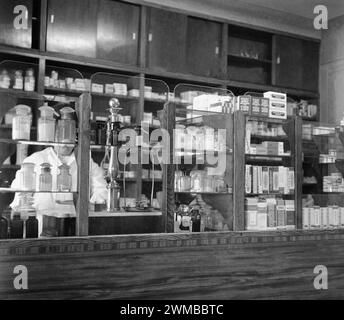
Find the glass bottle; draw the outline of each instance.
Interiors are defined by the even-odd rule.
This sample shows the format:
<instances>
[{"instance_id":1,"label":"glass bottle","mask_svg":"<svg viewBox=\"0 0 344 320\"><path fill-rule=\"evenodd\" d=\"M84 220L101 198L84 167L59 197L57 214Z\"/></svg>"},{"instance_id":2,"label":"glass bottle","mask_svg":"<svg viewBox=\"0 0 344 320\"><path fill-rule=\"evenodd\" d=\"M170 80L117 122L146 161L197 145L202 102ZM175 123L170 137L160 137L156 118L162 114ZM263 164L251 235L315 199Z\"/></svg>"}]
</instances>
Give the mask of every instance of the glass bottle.
<instances>
[{"instance_id":1,"label":"glass bottle","mask_svg":"<svg viewBox=\"0 0 344 320\"><path fill-rule=\"evenodd\" d=\"M52 184L51 165L48 163L42 163L41 166L41 173L39 177L39 191L42 191L47 192L52 191Z\"/></svg>"},{"instance_id":2,"label":"glass bottle","mask_svg":"<svg viewBox=\"0 0 344 320\"><path fill-rule=\"evenodd\" d=\"M9 89L10 87L10 83L11 81L8 73L7 70L3 70L0 75L0 88L5 89Z\"/></svg>"},{"instance_id":3,"label":"glass bottle","mask_svg":"<svg viewBox=\"0 0 344 320\"><path fill-rule=\"evenodd\" d=\"M34 191L36 188L36 175L34 171L35 167L35 163L23 163L21 166L21 170L18 172L21 189L25 191Z\"/></svg>"},{"instance_id":4,"label":"glass bottle","mask_svg":"<svg viewBox=\"0 0 344 320\"><path fill-rule=\"evenodd\" d=\"M15 140L30 140L31 122L31 108L25 105L17 105L15 108L16 114L13 118L12 123L12 139Z\"/></svg>"},{"instance_id":5,"label":"glass bottle","mask_svg":"<svg viewBox=\"0 0 344 320\"><path fill-rule=\"evenodd\" d=\"M102 168L104 172L104 176L107 177L108 175L109 167L110 163L110 159L109 150L108 148L105 148L105 153L104 157L101 162L101 168Z\"/></svg>"},{"instance_id":6,"label":"glass bottle","mask_svg":"<svg viewBox=\"0 0 344 320\"><path fill-rule=\"evenodd\" d=\"M28 212L28 218L25 223L25 238L29 239L30 238L38 238L39 234L39 225L38 221L36 217L36 211L33 209Z\"/></svg>"},{"instance_id":7,"label":"glass bottle","mask_svg":"<svg viewBox=\"0 0 344 320\"><path fill-rule=\"evenodd\" d=\"M2 214L0 211L0 239L7 239L8 237L8 222L6 218L2 216Z\"/></svg>"},{"instance_id":8,"label":"glass bottle","mask_svg":"<svg viewBox=\"0 0 344 320\"><path fill-rule=\"evenodd\" d=\"M64 164L63 164L59 167L60 173L57 177L57 187L58 191L67 192L71 191L72 185L72 177L69 172L70 167L68 165Z\"/></svg>"},{"instance_id":9,"label":"glass bottle","mask_svg":"<svg viewBox=\"0 0 344 320\"><path fill-rule=\"evenodd\" d=\"M26 73L24 81L24 90L29 92L33 92L35 89L35 81L34 70L31 68L30 68L26 70Z\"/></svg>"},{"instance_id":10,"label":"glass bottle","mask_svg":"<svg viewBox=\"0 0 344 320\"><path fill-rule=\"evenodd\" d=\"M181 192L185 192L190 191L191 187L191 177L185 173L184 173L182 177L180 179L180 190Z\"/></svg>"},{"instance_id":11,"label":"glass bottle","mask_svg":"<svg viewBox=\"0 0 344 320\"><path fill-rule=\"evenodd\" d=\"M90 144L95 145L97 142L97 124L95 120L94 119L94 114L95 113L91 112L90 121Z\"/></svg>"},{"instance_id":12,"label":"glass bottle","mask_svg":"<svg viewBox=\"0 0 344 320\"><path fill-rule=\"evenodd\" d=\"M24 223L22 219L21 221L21 217L20 212L14 211L16 212L13 212L12 218L10 222L10 238L13 239L22 239L24 234Z\"/></svg>"},{"instance_id":13,"label":"glass bottle","mask_svg":"<svg viewBox=\"0 0 344 320\"><path fill-rule=\"evenodd\" d=\"M39 119L38 120L38 141L47 142L54 142L55 140L55 123L54 114L58 115L52 107L49 107L47 103L44 104L44 105L39 108L41 115Z\"/></svg>"},{"instance_id":14,"label":"glass bottle","mask_svg":"<svg viewBox=\"0 0 344 320\"><path fill-rule=\"evenodd\" d=\"M61 119L58 121L57 130L57 136L58 142L63 143L75 143L76 137L76 123L74 119L73 118L73 114L75 111L73 108L69 107L65 107L60 110L61 115Z\"/></svg>"},{"instance_id":15,"label":"glass bottle","mask_svg":"<svg viewBox=\"0 0 344 320\"><path fill-rule=\"evenodd\" d=\"M16 73L15 74L14 83L13 89L19 90L23 90L24 88L24 83L23 72L22 70L18 70L14 72Z\"/></svg>"}]
</instances>

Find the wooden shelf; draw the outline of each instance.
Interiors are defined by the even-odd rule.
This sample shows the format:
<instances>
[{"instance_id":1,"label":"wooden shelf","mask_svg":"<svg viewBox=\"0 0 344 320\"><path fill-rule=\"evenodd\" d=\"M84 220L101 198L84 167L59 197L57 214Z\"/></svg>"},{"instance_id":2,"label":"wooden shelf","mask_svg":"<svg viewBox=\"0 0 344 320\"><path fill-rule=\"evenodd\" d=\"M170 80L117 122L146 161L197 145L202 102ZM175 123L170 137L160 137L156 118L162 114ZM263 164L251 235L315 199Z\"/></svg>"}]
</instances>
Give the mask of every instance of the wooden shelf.
<instances>
[{"instance_id":1,"label":"wooden shelf","mask_svg":"<svg viewBox=\"0 0 344 320\"><path fill-rule=\"evenodd\" d=\"M289 140L288 136L272 136L256 135L251 135L251 139L254 139L266 141L277 141L275 142L289 141Z\"/></svg>"},{"instance_id":2,"label":"wooden shelf","mask_svg":"<svg viewBox=\"0 0 344 320\"><path fill-rule=\"evenodd\" d=\"M58 190L50 191L44 191L28 190L24 190L9 188L0 188L0 193L35 193L52 194L75 194L78 192L74 191L56 191Z\"/></svg>"},{"instance_id":3,"label":"wooden shelf","mask_svg":"<svg viewBox=\"0 0 344 320\"><path fill-rule=\"evenodd\" d=\"M31 141L27 140L18 140L6 139L0 138L0 143L13 144L29 145L42 146L46 146L57 147L59 146L64 147L62 146L69 147L75 147L76 145L77 144L65 143L46 142Z\"/></svg>"}]
</instances>

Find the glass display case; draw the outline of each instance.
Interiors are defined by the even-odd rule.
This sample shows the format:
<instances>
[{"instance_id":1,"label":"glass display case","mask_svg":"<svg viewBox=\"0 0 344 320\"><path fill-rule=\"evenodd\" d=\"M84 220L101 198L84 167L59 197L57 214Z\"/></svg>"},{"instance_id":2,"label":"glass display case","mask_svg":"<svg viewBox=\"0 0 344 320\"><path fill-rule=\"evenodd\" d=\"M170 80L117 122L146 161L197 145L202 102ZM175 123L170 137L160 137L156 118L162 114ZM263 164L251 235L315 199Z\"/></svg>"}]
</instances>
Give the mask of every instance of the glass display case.
<instances>
[{"instance_id":1,"label":"glass display case","mask_svg":"<svg viewBox=\"0 0 344 320\"><path fill-rule=\"evenodd\" d=\"M338 126L322 123L318 123L303 121L302 126L303 185L303 198L302 200L303 214L302 224L304 229L332 229L344 227L344 182L343 178L344 168L344 130L342 126Z\"/></svg>"},{"instance_id":2,"label":"glass display case","mask_svg":"<svg viewBox=\"0 0 344 320\"><path fill-rule=\"evenodd\" d=\"M79 158L74 152L80 155L78 144L82 138L80 134L76 135L81 111L75 103L66 103L34 93L22 95L21 89L10 89L1 89L0 96L0 209L2 217L6 219L8 225L7 234L1 237L18 238L35 238L47 236L70 236L75 235L75 217L73 225L65 229L65 233L60 233L55 229L50 228L51 218L58 216L76 216L80 195L78 182ZM61 114L67 109L71 109L70 116L64 118Z\"/></svg>"},{"instance_id":3,"label":"glass display case","mask_svg":"<svg viewBox=\"0 0 344 320\"><path fill-rule=\"evenodd\" d=\"M256 114L254 108L255 102L252 102L252 109L246 115L245 156L245 230L252 231L267 231L291 229L295 229L297 225L296 214L296 162L297 157L295 146L295 117L289 117L285 119L269 118L268 115ZM253 93L249 93L244 96L249 96L258 101L262 96Z\"/></svg>"},{"instance_id":4,"label":"glass display case","mask_svg":"<svg viewBox=\"0 0 344 320\"><path fill-rule=\"evenodd\" d=\"M200 232L233 230L233 110L234 96L230 91L216 88L182 84L176 87L174 92L175 118L175 124L173 136L174 186L175 201L174 224L174 232Z\"/></svg>"}]
</instances>

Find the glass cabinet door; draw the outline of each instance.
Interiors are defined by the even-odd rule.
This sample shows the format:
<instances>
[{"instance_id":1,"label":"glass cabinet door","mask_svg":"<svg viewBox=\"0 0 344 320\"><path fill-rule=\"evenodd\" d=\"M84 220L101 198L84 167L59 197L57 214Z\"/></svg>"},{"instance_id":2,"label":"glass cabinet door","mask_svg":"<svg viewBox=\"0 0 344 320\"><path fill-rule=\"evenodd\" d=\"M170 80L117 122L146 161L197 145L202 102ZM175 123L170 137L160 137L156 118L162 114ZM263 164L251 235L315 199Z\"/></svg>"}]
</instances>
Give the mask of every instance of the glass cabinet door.
<instances>
[{"instance_id":1,"label":"glass cabinet door","mask_svg":"<svg viewBox=\"0 0 344 320\"><path fill-rule=\"evenodd\" d=\"M174 143L173 147L174 157L174 192L175 196L174 213L174 232L200 232L233 230L233 120L232 116L234 97L230 91L222 89L184 84L180 84L175 88L174 95L175 108Z\"/></svg>"},{"instance_id":2,"label":"glass cabinet door","mask_svg":"<svg viewBox=\"0 0 344 320\"><path fill-rule=\"evenodd\" d=\"M322 123L308 122L304 121L302 125L303 166L303 197L302 201L303 213L303 220L302 224L304 229L331 229L344 227L344 182L343 178L344 168L344 149L343 145L344 139L343 127Z\"/></svg>"}]
</instances>

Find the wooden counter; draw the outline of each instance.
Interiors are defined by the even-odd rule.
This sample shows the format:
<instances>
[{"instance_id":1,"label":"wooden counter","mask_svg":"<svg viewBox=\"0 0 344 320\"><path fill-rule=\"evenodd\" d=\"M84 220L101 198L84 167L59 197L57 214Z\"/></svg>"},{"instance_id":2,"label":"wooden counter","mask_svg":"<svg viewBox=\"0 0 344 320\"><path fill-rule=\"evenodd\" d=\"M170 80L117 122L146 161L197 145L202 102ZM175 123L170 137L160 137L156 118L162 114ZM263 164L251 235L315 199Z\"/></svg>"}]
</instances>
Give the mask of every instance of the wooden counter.
<instances>
[{"instance_id":1,"label":"wooden counter","mask_svg":"<svg viewBox=\"0 0 344 320\"><path fill-rule=\"evenodd\" d=\"M130 299L268 299L272 298L285 299L314 299L344 298L344 230L323 231L311 230L307 231L271 232L267 233L241 232L186 234L169 234L42 239L34 240L8 240L0 241L0 299ZM13 289L13 270L16 265L24 265L28 268L29 278L29 290L20 292ZM316 291L313 286L314 275L313 270L316 265L325 265L329 272L329 289L325 291Z\"/></svg>"}]
</instances>

